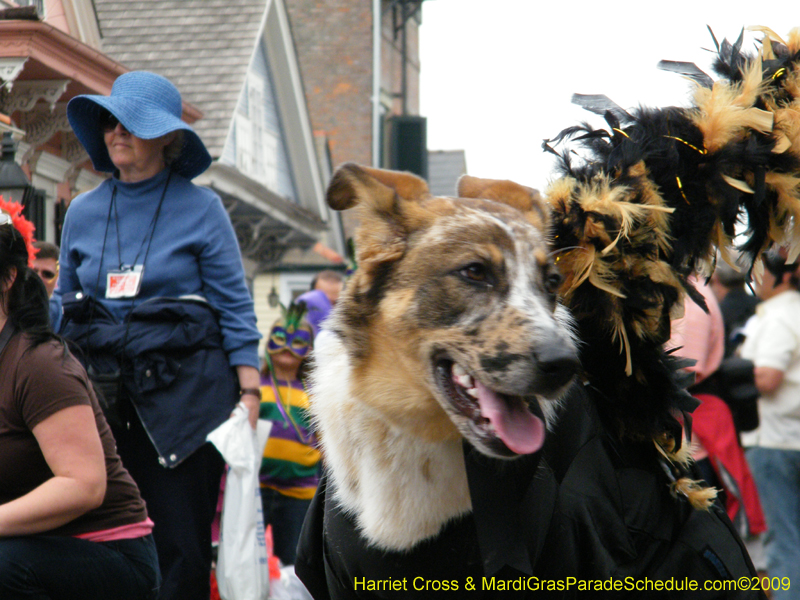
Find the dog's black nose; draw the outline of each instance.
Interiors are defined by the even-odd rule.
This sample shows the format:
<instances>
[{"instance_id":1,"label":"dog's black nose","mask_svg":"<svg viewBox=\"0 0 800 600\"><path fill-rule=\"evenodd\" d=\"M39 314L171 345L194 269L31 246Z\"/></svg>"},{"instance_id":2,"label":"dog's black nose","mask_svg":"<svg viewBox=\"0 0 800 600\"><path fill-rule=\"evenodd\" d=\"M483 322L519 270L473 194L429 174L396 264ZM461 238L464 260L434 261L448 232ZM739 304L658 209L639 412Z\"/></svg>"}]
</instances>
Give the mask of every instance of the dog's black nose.
<instances>
[{"instance_id":1,"label":"dog's black nose","mask_svg":"<svg viewBox=\"0 0 800 600\"><path fill-rule=\"evenodd\" d=\"M554 390L566 384L578 371L580 367L580 362L575 350L563 344L548 344L544 347L539 349L536 354L537 366L540 383L545 387Z\"/></svg>"}]
</instances>

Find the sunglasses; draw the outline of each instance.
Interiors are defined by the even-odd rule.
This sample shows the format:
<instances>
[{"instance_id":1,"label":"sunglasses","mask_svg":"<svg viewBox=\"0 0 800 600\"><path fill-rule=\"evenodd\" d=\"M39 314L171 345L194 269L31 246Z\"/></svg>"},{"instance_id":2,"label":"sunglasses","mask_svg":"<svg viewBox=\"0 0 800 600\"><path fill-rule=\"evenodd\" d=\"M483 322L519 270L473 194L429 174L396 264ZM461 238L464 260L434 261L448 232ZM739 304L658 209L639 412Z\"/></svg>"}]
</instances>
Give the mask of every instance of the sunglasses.
<instances>
[{"instance_id":1,"label":"sunglasses","mask_svg":"<svg viewBox=\"0 0 800 600\"><path fill-rule=\"evenodd\" d=\"M107 133L115 130L117 126L121 122L112 114L107 112L101 119L102 127L104 132ZM123 131L127 132L128 131L123 124L122 127Z\"/></svg>"},{"instance_id":2,"label":"sunglasses","mask_svg":"<svg viewBox=\"0 0 800 600\"><path fill-rule=\"evenodd\" d=\"M59 266L57 262L55 272L51 271L48 269L41 269L41 270L36 267L33 268L33 271L37 274L47 283L51 283L55 280L58 275L59 271Z\"/></svg>"}]
</instances>

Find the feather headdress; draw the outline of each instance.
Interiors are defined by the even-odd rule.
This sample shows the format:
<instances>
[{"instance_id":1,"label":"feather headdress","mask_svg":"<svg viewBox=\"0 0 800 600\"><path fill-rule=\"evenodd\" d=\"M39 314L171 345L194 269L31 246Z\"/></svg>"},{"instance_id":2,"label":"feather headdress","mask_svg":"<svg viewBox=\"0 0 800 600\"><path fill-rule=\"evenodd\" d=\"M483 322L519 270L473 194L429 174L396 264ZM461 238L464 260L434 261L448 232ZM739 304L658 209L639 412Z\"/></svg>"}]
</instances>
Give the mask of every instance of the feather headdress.
<instances>
[{"instance_id":1,"label":"feather headdress","mask_svg":"<svg viewBox=\"0 0 800 600\"><path fill-rule=\"evenodd\" d=\"M28 266L32 268L34 259L37 251L33 245L34 239L33 235L35 228L33 224L26 218L22 214L23 206L17 202L5 201L0 195L0 213L6 214L10 216L13 227L21 234L25 242L28 253Z\"/></svg>"},{"instance_id":2,"label":"feather headdress","mask_svg":"<svg viewBox=\"0 0 800 600\"><path fill-rule=\"evenodd\" d=\"M717 42L716 81L692 64L662 61L660 68L685 75L695 83L692 106L626 111L604 96L573 96L573 102L604 117L607 127L598 130L586 124L566 129L542 146L560 157L559 176L545 192L553 211L552 240L565 281L560 292L578 321L581 339L585 342L584 365L592 384L598 389L623 433L654 437L669 435L673 446L680 447L679 427L672 412L690 407L677 375L679 364L661 348L670 336L670 321L681 316L685 294L703 307L705 303L687 279L694 272L710 276L718 252L727 262L737 224L746 217L747 228L741 248L750 271L759 276L761 253L773 244L788 245L790 261L800 253L800 30L794 30L785 42L768 28L753 28L764 34L759 51L751 56L742 53L742 35L734 44ZM558 151L557 147L571 142L573 147ZM575 146L582 154L575 160Z\"/></svg>"},{"instance_id":3,"label":"feather headdress","mask_svg":"<svg viewBox=\"0 0 800 600\"><path fill-rule=\"evenodd\" d=\"M301 326L304 322L304 318L307 311L307 304L303 301L296 302L292 301L288 307L281 305L282 317L272 326L279 324L288 331L293 332Z\"/></svg>"}]
</instances>

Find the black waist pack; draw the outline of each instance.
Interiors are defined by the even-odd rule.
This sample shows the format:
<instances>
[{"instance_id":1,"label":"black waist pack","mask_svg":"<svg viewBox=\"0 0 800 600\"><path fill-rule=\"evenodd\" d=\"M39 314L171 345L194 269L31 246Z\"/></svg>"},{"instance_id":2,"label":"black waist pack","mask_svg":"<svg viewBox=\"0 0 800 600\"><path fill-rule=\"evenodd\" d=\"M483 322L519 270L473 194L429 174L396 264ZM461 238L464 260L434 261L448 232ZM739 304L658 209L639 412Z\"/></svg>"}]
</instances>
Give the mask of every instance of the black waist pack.
<instances>
[{"instance_id":1,"label":"black waist pack","mask_svg":"<svg viewBox=\"0 0 800 600\"><path fill-rule=\"evenodd\" d=\"M758 427L759 421L757 402L760 395L755 385L754 372L754 362L734 355L723 361L715 374L715 379L718 386L719 395L730 407L737 431L751 431Z\"/></svg>"},{"instance_id":2,"label":"black waist pack","mask_svg":"<svg viewBox=\"0 0 800 600\"><path fill-rule=\"evenodd\" d=\"M106 420L111 427L117 429L122 429L125 422L123 415L123 399L124 389L122 385L122 379L120 370L109 373L98 373L90 363L87 373L91 381L101 407L105 416Z\"/></svg>"}]
</instances>

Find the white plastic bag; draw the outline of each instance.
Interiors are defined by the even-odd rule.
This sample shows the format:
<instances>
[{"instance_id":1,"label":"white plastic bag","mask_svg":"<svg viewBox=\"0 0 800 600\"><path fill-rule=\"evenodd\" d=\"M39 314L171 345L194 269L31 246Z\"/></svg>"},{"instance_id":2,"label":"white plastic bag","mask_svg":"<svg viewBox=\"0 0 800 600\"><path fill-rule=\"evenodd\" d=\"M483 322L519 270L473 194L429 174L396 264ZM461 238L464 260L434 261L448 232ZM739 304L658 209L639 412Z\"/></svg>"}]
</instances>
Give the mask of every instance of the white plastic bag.
<instances>
[{"instance_id":1,"label":"white plastic bag","mask_svg":"<svg viewBox=\"0 0 800 600\"><path fill-rule=\"evenodd\" d=\"M207 436L208 441L214 444L229 466L224 493L216 574L220 596L224 600L267 600L269 592L269 578L265 537L265 530L258 477L262 454L271 428L270 421L259 420L257 430L253 430L249 423L247 407L240 403L235 410L233 416Z\"/></svg>"},{"instance_id":2,"label":"white plastic bag","mask_svg":"<svg viewBox=\"0 0 800 600\"><path fill-rule=\"evenodd\" d=\"M296 574L293 565L280 568L280 578L271 580L270 587L271 585L269 600L313 600L312 596L307 590Z\"/></svg>"}]
</instances>

